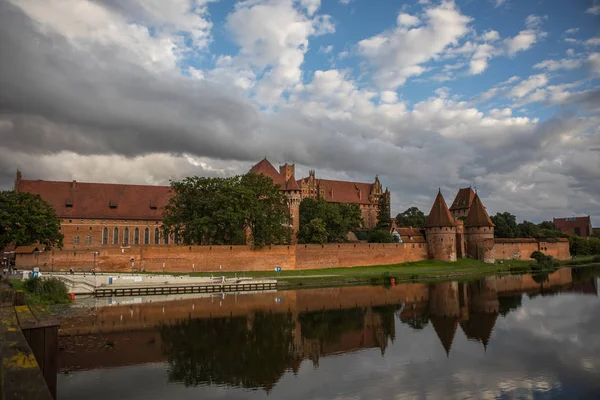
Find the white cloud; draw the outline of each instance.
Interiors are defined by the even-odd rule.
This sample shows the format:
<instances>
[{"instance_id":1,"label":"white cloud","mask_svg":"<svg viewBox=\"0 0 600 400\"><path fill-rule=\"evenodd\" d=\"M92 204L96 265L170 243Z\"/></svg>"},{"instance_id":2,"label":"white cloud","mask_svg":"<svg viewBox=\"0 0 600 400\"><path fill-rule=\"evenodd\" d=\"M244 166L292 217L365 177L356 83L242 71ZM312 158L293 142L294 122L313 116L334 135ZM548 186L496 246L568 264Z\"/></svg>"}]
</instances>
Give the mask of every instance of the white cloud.
<instances>
[{"instance_id":1,"label":"white cloud","mask_svg":"<svg viewBox=\"0 0 600 400\"><path fill-rule=\"evenodd\" d=\"M396 103L398 99L397 92L393 91L384 91L380 94L380 98L382 102L387 103Z\"/></svg>"},{"instance_id":2,"label":"white cloud","mask_svg":"<svg viewBox=\"0 0 600 400\"><path fill-rule=\"evenodd\" d=\"M339 3L345 5L349 4L350 2L350 0L339 0Z\"/></svg>"},{"instance_id":3,"label":"white cloud","mask_svg":"<svg viewBox=\"0 0 600 400\"><path fill-rule=\"evenodd\" d=\"M500 37L498 32L494 30L490 30L486 32L482 37L484 41L494 41L499 40Z\"/></svg>"},{"instance_id":4,"label":"white cloud","mask_svg":"<svg viewBox=\"0 0 600 400\"><path fill-rule=\"evenodd\" d=\"M557 60L546 60L541 62L534 65L533 68L538 69L545 69L549 71L554 71L562 69L569 70L575 69L581 67L581 60L577 59L569 58Z\"/></svg>"},{"instance_id":5,"label":"white cloud","mask_svg":"<svg viewBox=\"0 0 600 400\"><path fill-rule=\"evenodd\" d=\"M523 97L535 89L545 86L548 82L548 78L546 74L531 75L528 79L522 81L514 87L510 92L510 96L514 97L519 98Z\"/></svg>"},{"instance_id":6,"label":"white cloud","mask_svg":"<svg viewBox=\"0 0 600 400\"><path fill-rule=\"evenodd\" d=\"M492 45L486 44L480 44L477 48L470 62L469 69L469 73L473 75L482 74L488 65L488 61L494 54L495 49Z\"/></svg>"},{"instance_id":7,"label":"white cloud","mask_svg":"<svg viewBox=\"0 0 600 400\"><path fill-rule=\"evenodd\" d=\"M493 0L494 4L495 7L497 8L502 6L503 5L508 4L508 1L506 0Z\"/></svg>"},{"instance_id":8,"label":"white cloud","mask_svg":"<svg viewBox=\"0 0 600 400\"><path fill-rule=\"evenodd\" d=\"M586 14L587 13L595 15L600 15L600 4L599 4L596 2L594 2L594 3L591 7L586 10Z\"/></svg>"},{"instance_id":9,"label":"white cloud","mask_svg":"<svg viewBox=\"0 0 600 400\"><path fill-rule=\"evenodd\" d=\"M328 45L326 46L322 46L319 48L319 52L322 53L327 54L331 53L333 49L333 45Z\"/></svg>"},{"instance_id":10,"label":"white cloud","mask_svg":"<svg viewBox=\"0 0 600 400\"><path fill-rule=\"evenodd\" d=\"M299 0L301 6L305 8L307 12L308 16L312 16L319 9L321 5L321 0Z\"/></svg>"},{"instance_id":11,"label":"white cloud","mask_svg":"<svg viewBox=\"0 0 600 400\"><path fill-rule=\"evenodd\" d=\"M404 13L400 13L397 18L397 25L400 27L407 27L418 26L421 22L419 18L413 15L408 14Z\"/></svg>"},{"instance_id":12,"label":"white cloud","mask_svg":"<svg viewBox=\"0 0 600 400\"><path fill-rule=\"evenodd\" d=\"M535 15L529 15L525 21L527 29L521 31L514 37L505 39L505 45L509 56L512 56L521 51L527 50L534 44L546 36L547 34L540 29L542 22L548 18Z\"/></svg>"},{"instance_id":13,"label":"white cloud","mask_svg":"<svg viewBox=\"0 0 600 400\"><path fill-rule=\"evenodd\" d=\"M440 53L449 46L457 44L459 39L467 33L471 18L461 14L453 1L443 1L440 5L426 8L421 18L425 25L410 29L403 25L398 26L390 32L384 32L370 38L362 40L358 43L358 53L366 58L374 70L373 78L378 87L385 88L395 88L404 84L407 78L422 74L427 68L422 65Z\"/></svg>"},{"instance_id":14,"label":"white cloud","mask_svg":"<svg viewBox=\"0 0 600 400\"><path fill-rule=\"evenodd\" d=\"M589 46L600 46L600 36L595 36L597 37L593 37L585 41L585 44Z\"/></svg>"},{"instance_id":15,"label":"white cloud","mask_svg":"<svg viewBox=\"0 0 600 400\"><path fill-rule=\"evenodd\" d=\"M600 76L600 53L591 53L588 57L588 62L590 66L591 71L595 74Z\"/></svg>"},{"instance_id":16,"label":"white cloud","mask_svg":"<svg viewBox=\"0 0 600 400\"><path fill-rule=\"evenodd\" d=\"M570 28L572 29L567 29L564 33L564 35L572 35L578 32L579 30L579 28Z\"/></svg>"},{"instance_id":17,"label":"white cloud","mask_svg":"<svg viewBox=\"0 0 600 400\"><path fill-rule=\"evenodd\" d=\"M240 3L236 5L234 12L227 17L227 27L232 33L235 40L241 48L237 56L236 63L241 64L247 64L259 71L266 71L263 77L254 86L255 99L265 105L273 105L280 100L283 91L288 90L301 81L302 73L301 66L304 61L304 55L308 49L309 37L334 32L335 30L328 15L321 15L310 18L315 11L319 2L306 2L300 3L308 10L306 15L294 7L294 3L290 0L272 1L267 0Z\"/></svg>"}]
</instances>

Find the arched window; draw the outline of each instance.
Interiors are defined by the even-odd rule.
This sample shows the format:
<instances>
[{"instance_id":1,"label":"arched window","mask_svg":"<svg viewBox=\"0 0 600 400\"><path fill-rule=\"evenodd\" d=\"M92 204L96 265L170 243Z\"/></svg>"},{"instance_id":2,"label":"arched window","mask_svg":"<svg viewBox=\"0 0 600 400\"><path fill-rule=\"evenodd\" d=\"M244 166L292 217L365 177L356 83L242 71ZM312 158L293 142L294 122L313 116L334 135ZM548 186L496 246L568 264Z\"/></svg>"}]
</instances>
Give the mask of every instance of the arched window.
<instances>
[{"instance_id":1,"label":"arched window","mask_svg":"<svg viewBox=\"0 0 600 400\"><path fill-rule=\"evenodd\" d=\"M108 245L108 228L106 227L104 227L102 235L102 244L106 245L107 243Z\"/></svg>"},{"instance_id":2,"label":"arched window","mask_svg":"<svg viewBox=\"0 0 600 400\"><path fill-rule=\"evenodd\" d=\"M169 235L167 234L162 235L164 236L164 244L167 245L169 244Z\"/></svg>"},{"instance_id":3,"label":"arched window","mask_svg":"<svg viewBox=\"0 0 600 400\"><path fill-rule=\"evenodd\" d=\"M129 229L127 226L124 230L123 245L126 246L129 244Z\"/></svg>"},{"instance_id":4,"label":"arched window","mask_svg":"<svg viewBox=\"0 0 600 400\"><path fill-rule=\"evenodd\" d=\"M137 226L134 231L134 245L139 245L139 229Z\"/></svg>"},{"instance_id":5,"label":"arched window","mask_svg":"<svg viewBox=\"0 0 600 400\"><path fill-rule=\"evenodd\" d=\"M145 228L144 237L144 243L145 245L149 245L150 243L150 233L149 228Z\"/></svg>"},{"instance_id":6,"label":"arched window","mask_svg":"<svg viewBox=\"0 0 600 400\"><path fill-rule=\"evenodd\" d=\"M119 244L119 232L117 227L115 227L113 231L113 244Z\"/></svg>"},{"instance_id":7,"label":"arched window","mask_svg":"<svg viewBox=\"0 0 600 400\"><path fill-rule=\"evenodd\" d=\"M154 244L156 245L160 244L160 233L158 228L155 228L154 235Z\"/></svg>"},{"instance_id":8,"label":"arched window","mask_svg":"<svg viewBox=\"0 0 600 400\"><path fill-rule=\"evenodd\" d=\"M174 241L176 245L179 245L180 243L180 235L177 233L175 233L174 237Z\"/></svg>"}]
</instances>

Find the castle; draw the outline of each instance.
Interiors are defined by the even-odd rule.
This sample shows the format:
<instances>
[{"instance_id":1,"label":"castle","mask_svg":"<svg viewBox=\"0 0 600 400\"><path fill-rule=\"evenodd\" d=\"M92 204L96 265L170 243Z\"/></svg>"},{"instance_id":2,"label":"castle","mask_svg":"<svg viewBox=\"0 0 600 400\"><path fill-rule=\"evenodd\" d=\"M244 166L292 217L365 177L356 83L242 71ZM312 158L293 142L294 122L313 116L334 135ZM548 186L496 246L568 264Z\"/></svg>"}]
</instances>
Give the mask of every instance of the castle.
<instances>
[{"instance_id":1,"label":"castle","mask_svg":"<svg viewBox=\"0 0 600 400\"><path fill-rule=\"evenodd\" d=\"M138 245L168 245L176 241L174 237L164 236L161 229L163 208L168 204L171 195L170 186L161 186L51 181L22 179L21 171L17 171L14 187L14 191L38 194L52 205L61 221L61 231L65 238L65 246L74 249L100 245L104 246L115 245L125 246ZM377 223L377 215L379 199L384 196L389 205L390 197L390 190L383 190L378 178L372 184L356 182L316 179L314 170L310 171L309 176L299 180L295 180L295 165L286 163L277 171L266 158L251 167L250 172L269 176L277 186L286 194L291 225L295 234L299 228L299 208L301 200L305 198L324 199L329 202L346 203L357 203L360 207L365 228L373 228Z\"/></svg>"},{"instance_id":2,"label":"castle","mask_svg":"<svg viewBox=\"0 0 600 400\"><path fill-rule=\"evenodd\" d=\"M322 199L328 202L337 203L355 203L359 205L364 228L370 229L376 227L378 220L378 208L379 200L383 196L389 207L390 201L390 191L386 188L384 192L382 186L376 175L374 183L364 183L358 182L317 179L314 170L310 170L308 177L296 181L295 174L295 164L286 164L280 166L279 173L269 161L265 158L251 168L249 172L260 174L270 177L285 193L288 199L288 212L290 216L290 222L295 234L299 230L299 205L303 198Z\"/></svg>"}]
</instances>

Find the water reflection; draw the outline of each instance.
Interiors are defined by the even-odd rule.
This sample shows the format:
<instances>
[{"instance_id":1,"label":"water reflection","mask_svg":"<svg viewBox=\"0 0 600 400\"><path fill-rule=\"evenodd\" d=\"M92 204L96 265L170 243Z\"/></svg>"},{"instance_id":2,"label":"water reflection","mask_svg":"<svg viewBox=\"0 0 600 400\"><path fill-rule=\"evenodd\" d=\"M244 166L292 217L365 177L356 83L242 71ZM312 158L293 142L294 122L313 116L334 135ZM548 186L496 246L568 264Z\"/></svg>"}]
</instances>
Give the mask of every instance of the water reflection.
<instances>
[{"instance_id":1,"label":"water reflection","mask_svg":"<svg viewBox=\"0 0 600 400\"><path fill-rule=\"evenodd\" d=\"M576 383L571 392L582 398L600 389L600 385L585 374L593 376L600 371L600 335L597 279L588 272L561 269L540 282L528 275L485 278L477 281L397 285L388 289L377 287L337 288L193 299L174 302L100 308L96 315L72 320L62 326L66 335L62 340L61 371L71 371L69 375L59 377L62 398L90 398L107 389L89 384L90 375L75 370L107 371L113 382L138 370L105 369L123 366L159 362L166 378L152 373L143 379L174 396L244 398L270 393L287 398L331 398L343 393L360 398L419 397L468 397L482 390L489 390L491 397L507 393L519 397L526 392L565 395L565 386ZM489 371L475 385L465 373L465 360ZM556 346L558 340L567 354L581 354L578 367L565 355L548 359L553 351L562 354ZM148 398L149 394L131 388L120 393L119 398ZM374 387L374 378L405 382L402 388L379 383ZM241 395L234 388L263 390ZM378 349L379 361L371 357L368 349ZM438 349L432 347L430 331L435 334ZM166 382L177 384L191 392L177 390ZM304 360L309 360L310 370L302 368ZM465 341L478 343L478 348L469 347ZM440 350L449 364L438 358ZM326 376L330 384L317 383ZM593 295L583 302L581 294ZM476 386L477 390L469 392L466 386ZM435 383L440 380L445 382L440 389ZM559 318L552 314L562 310ZM502 371L498 378L495 369Z\"/></svg>"}]
</instances>

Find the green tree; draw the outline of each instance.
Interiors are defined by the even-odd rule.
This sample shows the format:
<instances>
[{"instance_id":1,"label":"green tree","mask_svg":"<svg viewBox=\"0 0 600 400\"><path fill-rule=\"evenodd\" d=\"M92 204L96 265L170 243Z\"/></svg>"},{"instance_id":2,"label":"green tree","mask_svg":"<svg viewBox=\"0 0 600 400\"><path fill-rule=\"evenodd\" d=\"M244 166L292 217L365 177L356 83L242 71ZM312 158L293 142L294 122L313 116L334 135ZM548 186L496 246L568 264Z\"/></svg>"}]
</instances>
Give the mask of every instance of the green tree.
<instances>
[{"instance_id":1,"label":"green tree","mask_svg":"<svg viewBox=\"0 0 600 400\"><path fill-rule=\"evenodd\" d=\"M326 224L319 218L314 218L307 224L301 225L298 233L298 237L301 238L301 243L311 243L322 244L327 243L327 233Z\"/></svg>"},{"instance_id":2,"label":"green tree","mask_svg":"<svg viewBox=\"0 0 600 400\"><path fill-rule=\"evenodd\" d=\"M414 227L421 228L425 223L427 216L421 211L416 207L410 207L402 213L399 213L396 217L396 223L398 227Z\"/></svg>"},{"instance_id":3,"label":"green tree","mask_svg":"<svg viewBox=\"0 0 600 400\"><path fill-rule=\"evenodd\" d=\"M322 199L317 200L308 198L304 198L300 204L300 228L297 240L301 243L314 243L316 239L321 240L320 236L313 237L314 229L308 227L304 229L305 226L310 226L315 219L319 220L324 224L327 236L327 242L339 242L346 241L348 232L361 226L362 222L360 208L357 204L329 203Z\"/></svg>"},{"instance_id":4,"label":"green tree","mask_svg":"<svg viewBox=\"0 0 600 400\"><path fill-rule=\"evenodd\" d=\"M280 191L278 186L273 184L272 179L261 174L250 173L245 175L241 179L241 189L242 193L241 200L246 216L246 226L250 229L252 238L254 245L260 247L272 244L282 244L290 242L291 234L291 230L289 218L287 210L287 199L284 193Z\"/></svg>"},{"instance_id":5,"label":"green tree","mask_svg":"<svg viewBox=\"0 0 600 400\"><path fill-rule=\"evenodd\" d=\"M38 243L48 249L55 246L62 247L63 236L60 232L60 220L57 216L51 204L42 199L40 195L34 194L10 191L0 191L0 249L13 242L16 245L30 245Z\"/></svg>"},{"instance_id":6,"label":"green tree","mask_svg":"<svg viewBox=\"0 0 600 400\"><path fill-rule=\"evenodd\" d=\"M537 225L531 222L524 220L522 223L518 224L518 236L522 238L534 238L539 236L539 229Z\"/></svg>"},{"instance_id":7,"label":"green tree","mask_svg":"<svg viewBox=\"0 0 600 400\"><path fill-rule=\"evenodd\" d=\"M369 232L368 241L371 243L394 243L395 241L393 235L389 232L385 230L374 229Z\"/></svg>"},{"instance_id":8,"label":"green tree","mask_svg":"<svg viewBox=\"0 0 600 400\"><path fill-rule=\"evenodd\" d=\"M384 193L379 197L378 206L378 212L377 216L378 220L377 224L377 228L382 229L389 229L391 225L391 214L390 205L387 197Z\"/></svg>"},{"instance_id":9,"label":"green tree","mask_svg":"<svg viewBox=\"0 0 600 400\"><path fill-rule=\"evenodd\" d=\"M173 194L163 214L163 228L165 232L180 237L184 244L244 244L246 240L245 230L250 229L254 246L260 246L289 242L290 232L285 195L273 183L270 178L252 173L231 178L219 178L189 177L171 184Z\"/></svg>"},{"instance_id":10,"label":"green tree","mask_svg":"<svg viewBox=\"0 0 600 400\"><path fill-rule=\"evenodd\" d=\"M491 220L495 225L494 232L494 236L498 238L516 238L518 234L518 227L516 221L516 217L508 212L498 213L494 216L491 216Z\"/></svg>"},{"instance_id":11,"label":"green tree","mask_svg":"<svg viewBox=\"0 0 600 400\"><path fill-rule=\"evenodd\" d=\"M538 227L541 231L541 229L552 230L557 230L553 222L549 221L542 221L542 222L538 224Z\"/></svg>"}]
</instances>

